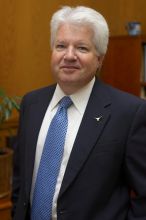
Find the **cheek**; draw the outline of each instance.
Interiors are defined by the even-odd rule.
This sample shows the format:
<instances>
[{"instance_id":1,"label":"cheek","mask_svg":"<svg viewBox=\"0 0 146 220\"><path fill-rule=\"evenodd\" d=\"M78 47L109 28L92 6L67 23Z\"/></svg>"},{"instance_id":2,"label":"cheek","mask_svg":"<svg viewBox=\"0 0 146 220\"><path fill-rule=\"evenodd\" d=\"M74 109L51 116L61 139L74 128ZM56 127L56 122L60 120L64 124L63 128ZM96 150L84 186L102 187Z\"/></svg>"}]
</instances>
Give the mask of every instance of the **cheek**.
<instances>
[{"instance_id":1,"label":"cheek","mask_svg":"<svg viewBox=\"0 0 146 220\"><path fill-rule=\"evenodd\" d=\"M54 65L57 61L56 57L52 52L51 61L51 65Z\"/></svg>"},{"instance_id":2,"label":"cheek","mask_svg":"<svg viewBox=\"0 0 146 220\"><path fill-rule=\"evenodd\" d=\"M51 59L51 63L50 61L51 65L51 70L54 75L58 70L58 62L55 56L52 56Z\"/></svg>"},{"instance_id":3,"label":"cheek","mask_svg":"<svg viewBox=\"0 0 146 220\"><path fill-rule=\"evenodd\" d=\"M95 72L99 66L99 62L97 58L93 57L91 57L91 58L86 61L88 62L85 62L85 64L87 68L90 72L93 71L91 72Z\"/></svg>"},{"instance_id":4,"label":"cheek","mask_svg":"<svg viewBox=\"0 0 146 220\"><path fill-rule=\"evenodd\" d=\"M95 57L94 57L93 61L93 65L96 70L100 67L101 64L100 59L101 58Z\"/></svg>"},{"instance_id":5,"label":"cheek","mask_svg":"<svg viewBox=\"0 0 146 220\"><path fill-rule=\"evenodd\" d=\"M51 61L52 65L57 64L59 64L62 58L61 54L58 54L54 52L52 52L51 59Z\"/></svg>"}]
</instances>

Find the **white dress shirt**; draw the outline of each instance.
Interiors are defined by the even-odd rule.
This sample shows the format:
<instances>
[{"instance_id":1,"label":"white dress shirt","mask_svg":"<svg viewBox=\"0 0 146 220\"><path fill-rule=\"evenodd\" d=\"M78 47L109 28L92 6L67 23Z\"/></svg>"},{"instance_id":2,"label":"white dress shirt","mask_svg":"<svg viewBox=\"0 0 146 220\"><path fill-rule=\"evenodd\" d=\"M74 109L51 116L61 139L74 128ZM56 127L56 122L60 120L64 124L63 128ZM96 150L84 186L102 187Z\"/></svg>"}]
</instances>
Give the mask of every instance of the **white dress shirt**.
<instances>
[{"instance_id":1,"label":"white dress shirt","mask_svg":"<svg viewBox=\"0 0 146 220\"><path fill-rule=\"evenodd\" d=\"M92 90L95 81L94 77L87 85L74 94L70 95L71 100L72 98L73 104L68 109L68 125L66 137L65 141L64 152L57 181L53 200L52 211L52 220L56 220L57 218L57 200L61 186L63 178L66 168L71 152L77 133L85 110ZM33 175L30 200L31 200L31 204L32 202L33 192L36 179L39 165L47 133L49 127L52 119L54 116L58 108L58 104L61 99L65 96L66 96L59 86L58 84L54 93L54 94L45 114L41 127L39 134L36 148L36 152L34 168Z\"/></svg>"}]
</instances>

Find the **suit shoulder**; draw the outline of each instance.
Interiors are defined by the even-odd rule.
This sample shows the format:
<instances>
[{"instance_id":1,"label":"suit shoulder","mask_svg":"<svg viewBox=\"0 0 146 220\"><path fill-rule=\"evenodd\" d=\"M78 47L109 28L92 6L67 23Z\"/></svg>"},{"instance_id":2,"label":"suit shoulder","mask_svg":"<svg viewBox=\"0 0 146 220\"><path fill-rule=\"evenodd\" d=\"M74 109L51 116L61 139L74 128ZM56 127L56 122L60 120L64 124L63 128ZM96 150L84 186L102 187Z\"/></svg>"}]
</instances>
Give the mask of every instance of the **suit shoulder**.
<instances>
[{"instance_id":1,"label":"suit shoulder","mask_svg":"<svg viewBox=\"0 0 146 220\"><path fill-rule=\"evenodd\" d=\"M136 103L139 104L146 103L146 100L143 99L137 96L132 94L118 89L109 85L105 84L104 85L106 88L108 95L114 100L116 100L116 102L126 103L133 104L131 103L136 104Z\"/></svg>"},{"instance_id":2,"label":"suit shoulder","mask_svg":"<svg viewBox=\"0 0 146 220\"><path fill-rule=\"evenodd\" d=\"M22 102L32 102L30 103L34 102L40 98L44 96L48 96L53 95L56 85L54 84L46 87L45 87L34 90L31 91L25 94L23 98Z\"/></svg>"}]
</instances>

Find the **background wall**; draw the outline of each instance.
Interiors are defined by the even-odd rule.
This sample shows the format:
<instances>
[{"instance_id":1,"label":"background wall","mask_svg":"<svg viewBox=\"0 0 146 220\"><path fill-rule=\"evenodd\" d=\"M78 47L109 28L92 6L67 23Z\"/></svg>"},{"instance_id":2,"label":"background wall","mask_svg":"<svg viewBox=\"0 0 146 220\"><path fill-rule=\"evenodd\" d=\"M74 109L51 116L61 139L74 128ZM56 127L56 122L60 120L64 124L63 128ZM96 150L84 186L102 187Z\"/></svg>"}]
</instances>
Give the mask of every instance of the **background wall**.
<instances>
[{"instance_id":1,"label":"background wall","mask_svg":"<svg viewBox=\"0 0 146 220\"><path fill-rule=\"evenodd\" d=\"M146 34L146 14L145 12L146 4L145 0L104 0L65 0L57 0L53 1L45 0L41 1L41 0L6 0L0 2L0 87L4 88L9 95L22 95L29 91L52 83L53 79L50 72L50 59L49 36L49 21L54 11L62 5L84 5L93 7L103 14L107 20L110 28L110 35L126 35L125 24L129 21L136 20L142 22L142 30L143 34Z\"/></svg>"}]
</instances>

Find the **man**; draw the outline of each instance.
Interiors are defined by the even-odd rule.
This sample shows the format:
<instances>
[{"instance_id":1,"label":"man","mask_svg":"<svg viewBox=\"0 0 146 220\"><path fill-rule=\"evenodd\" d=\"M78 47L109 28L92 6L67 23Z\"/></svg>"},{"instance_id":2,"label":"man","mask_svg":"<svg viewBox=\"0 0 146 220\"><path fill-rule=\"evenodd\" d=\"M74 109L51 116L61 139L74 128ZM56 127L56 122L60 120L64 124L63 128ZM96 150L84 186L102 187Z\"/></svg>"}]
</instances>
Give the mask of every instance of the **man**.
<instances>
[{"instance_id":1,"label":"man","mask_svg":"<svg viewBox=\"0 0 146 220\"><path fill-rule=\"evenodd\" d=\"M20 118L20 124L18 136L18 145L15 154L15 160L13 184L13 220L26 220L30 219L43 220L51 219L66 220L146 220L146 102L143 100L113 88L101 82L95 77L96 73L100 70L107 47L109 33L107 24L102 15L92 9L85 7L64 7L53 15L51 22L51 41L52 55L51 62L52 72L56 80L57 84L30 93L25 96L22 102ZM65 117L59 116L61 120L66 121L66 125L56 125L56 118L60 112L63 97L69 99L70 104L64 111ZM63 152L61 156L54 153L62 144L63 142ZM58 144L54 144L54 139L56 139ZM46 157L46 148L49 153ZM60 144L60 142L63 136L63 140ZM52 171L52 162L54 163Z\"/></svg>"}]
</instances>

